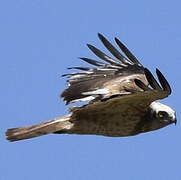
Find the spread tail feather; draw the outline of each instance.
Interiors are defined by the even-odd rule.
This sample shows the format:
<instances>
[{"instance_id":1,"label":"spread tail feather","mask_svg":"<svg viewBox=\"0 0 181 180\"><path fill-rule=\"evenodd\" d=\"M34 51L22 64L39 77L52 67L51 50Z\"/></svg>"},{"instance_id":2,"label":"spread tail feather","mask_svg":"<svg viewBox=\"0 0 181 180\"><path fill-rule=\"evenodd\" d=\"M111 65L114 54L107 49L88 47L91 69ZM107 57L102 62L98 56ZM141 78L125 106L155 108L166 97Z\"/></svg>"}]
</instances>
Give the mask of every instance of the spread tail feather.
<instances>
[{"instance_id":1,"label":"spread tail feather","mask_svg":"<svg viewBox=\"0 0 181 180\"><path fill-rule=\"evenodd\" d=\"M74 125L69 121L70 119L70 115L69 115L61 117L57 118L56 118L52 120L37 124L37 125L30 126L26 127L16 128L8 129L6 132L7 140L11 141L15 141L32 138L35 137L47 134L56 132L57 131L65 130L69 129Z\"/></svg>"}]
</instances>

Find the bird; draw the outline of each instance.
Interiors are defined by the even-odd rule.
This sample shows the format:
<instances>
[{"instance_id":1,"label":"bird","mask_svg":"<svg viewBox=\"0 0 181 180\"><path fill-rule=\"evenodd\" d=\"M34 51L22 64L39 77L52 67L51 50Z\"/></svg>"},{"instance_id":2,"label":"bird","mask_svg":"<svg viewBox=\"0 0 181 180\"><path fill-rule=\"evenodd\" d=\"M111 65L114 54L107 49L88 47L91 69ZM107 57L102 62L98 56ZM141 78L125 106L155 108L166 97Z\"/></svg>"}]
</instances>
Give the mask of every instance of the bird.
<instances>
[{"instance_id":1,"label":"bird","mask_svg":"<svg viewBox=\"0 0 181 180\"><path fill-rule=\"evenodd\" d=\"M170 95L172 90L168 82L159 69L156 69L157 80L149 70L141 64L137 58L133 54L118 38L115 38L115 45L111 44L102 34L98 33L98 37L106 49L109 51L110 55L108 55L93 45L87 44L88 48L100 59L96 60L90 58L80 57L81 60L92 66L90 67L82 67L78 66L67 68L75 71L74 72L61 75L67 78L68 87L62 92L60 96L65 102L67 104L78 102L85 102L81 105L72 107L69 110L69 114L46 121L35 125L17 128L7 129L5 134L7 139L12 142L44 135L49 134L67 134L90 135L99 135L113 137L128 137L160 129L177 122L176 113L172 108L167 105L161 103L157 100L163 99Z\"/></svg>"}]
</instances>

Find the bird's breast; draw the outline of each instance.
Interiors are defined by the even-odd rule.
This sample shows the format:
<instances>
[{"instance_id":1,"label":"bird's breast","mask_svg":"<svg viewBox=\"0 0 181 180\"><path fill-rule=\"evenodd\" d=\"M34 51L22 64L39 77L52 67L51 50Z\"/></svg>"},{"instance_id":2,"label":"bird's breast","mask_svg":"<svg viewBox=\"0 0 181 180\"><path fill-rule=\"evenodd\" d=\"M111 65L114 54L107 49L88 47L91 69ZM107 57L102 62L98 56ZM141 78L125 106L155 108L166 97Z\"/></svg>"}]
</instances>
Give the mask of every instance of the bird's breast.
<instances>
[{"instance_id":1,"label":"bird's breast","mask_svg":"<svg viewBox=\"0 0 181 180\"><path fill-rule=\"evenodd\" d=\"M74 126L69 133L78 134L92 134L117 137L135 135L135 129L137 125L140 121L140 115L139 117L137 113L129 113L131 112L125 110L124 112L122 111L112 112L108 111L107 113L106 109L104 112L99 112L82 114L73 121L74 125ZM136 132L136 134L138 133L140 132Z\"/></svg>"}]
</instances>

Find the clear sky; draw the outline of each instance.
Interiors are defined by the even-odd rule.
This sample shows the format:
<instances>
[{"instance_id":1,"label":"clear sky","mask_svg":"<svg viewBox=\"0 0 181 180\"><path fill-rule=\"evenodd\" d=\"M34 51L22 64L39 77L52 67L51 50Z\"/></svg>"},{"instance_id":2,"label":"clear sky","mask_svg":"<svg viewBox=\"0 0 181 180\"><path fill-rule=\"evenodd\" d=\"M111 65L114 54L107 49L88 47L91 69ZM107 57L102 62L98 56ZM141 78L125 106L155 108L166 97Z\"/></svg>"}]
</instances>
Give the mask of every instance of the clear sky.
<instances>
[{"instance_id":1,"label":"clear sky","mask_svg":"<svg viewBox=\"0 0 181 180\"><path fill-rule=\"evenodd\" d=\"M181 87L180 83L181 75L181 13L180 9L181 4L179 0L166 1L162 0L154 0L150 1L140 0L135 1L129 0L105 1L61 0L10 0L0 2L0 55L1 69L0 74L1 90L1 98L0 105L1 109L0 132L0 180L51 180L110 180L114 179L135 180L163 180L179 180L181 176L181 156L180 99ZM99 31L112 41L115 36L121 40L129 47L145 66L154 72L157 67L163 72L170 82L173 89L173 94L163 101L174 108L177 112L178 122L177 126L172 125L158 131L127 138L115 138L96 136L62 135L50 135L20 142L10 143L5 140L4 131L8 128L30 125L62 115L66 114L68 108L58 96L66 86L65 79L60 75L68 72L67 67L86 64L79 61L76 57L95 57L86 47L86 43L91 43L104 50L102 45L96 36Z\"/></svg>"}]
</instances>

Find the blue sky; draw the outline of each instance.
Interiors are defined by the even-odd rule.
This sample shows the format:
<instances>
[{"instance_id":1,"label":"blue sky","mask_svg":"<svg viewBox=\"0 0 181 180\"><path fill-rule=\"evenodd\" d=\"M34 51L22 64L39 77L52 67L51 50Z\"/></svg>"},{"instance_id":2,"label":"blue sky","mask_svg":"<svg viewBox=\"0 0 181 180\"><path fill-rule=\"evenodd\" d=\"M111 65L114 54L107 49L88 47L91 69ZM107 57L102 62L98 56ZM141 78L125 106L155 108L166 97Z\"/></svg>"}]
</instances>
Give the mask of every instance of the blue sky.
<instances>
[{"instance_id":1,"label":"blue sky","mask_svg":"<svg viewBox=\"0 0 181 180\"><path fill-rule=\"evenodd\" d=\"M181 55L180 51L181 37L180 8L181 4L179 0L165 1L157 0L147 1L143 0L133 1L129 0L125 1L88 1L78 0L74 1L66 0L59 1L37 0L27 1L16 0L12 1L0 1L0 52L1 69L0 73L1 89L1 120L0 139L1 147L0 180L29 180L36 179L53 180L60 179L64 180L121 179L127 180L134 179L144 180L161 179L181 179L181 168L180 94L181 90L180 77ZM29 125L53 118L67 113L68 108L58 96L66 86L65 79L60 76L67 72L66 68L71 66L84 65L76 58L82 56L94 58L92 53L86 48L86 43L91 43L104 50L97 37L98 32L103 33L111 42L115 36L126 44L147 68L154 72L157 67L164 73L170 82L174 93L167 99L162 101L173 107L177 112L178 122L177 126L172 125L158 131L127 138L115 138L96 136L62 135L50 135L20 142L10 143L5 140L4 133L7 128Z\"/></svg>"}]
</instances>

